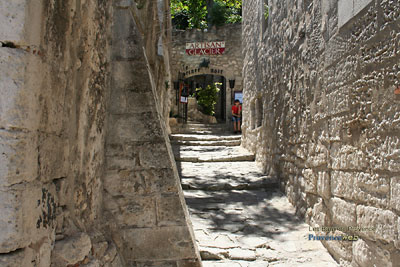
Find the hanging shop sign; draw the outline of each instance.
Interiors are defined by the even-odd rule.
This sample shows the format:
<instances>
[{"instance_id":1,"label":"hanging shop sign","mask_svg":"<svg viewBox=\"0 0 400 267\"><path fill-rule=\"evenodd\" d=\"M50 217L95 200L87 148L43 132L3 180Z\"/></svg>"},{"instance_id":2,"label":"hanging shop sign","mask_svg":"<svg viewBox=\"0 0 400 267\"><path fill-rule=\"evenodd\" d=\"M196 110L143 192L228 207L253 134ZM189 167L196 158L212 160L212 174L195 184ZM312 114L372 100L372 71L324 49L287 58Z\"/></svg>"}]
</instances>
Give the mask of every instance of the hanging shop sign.
<instances>
[{"instance_id":1,"label":"hanging shop sign","mask_svg":"<svg viewBox=\"0 0 400 267\"><path fill-rule=\"evenodd\" d=\"M225 41L216 41L214 42L204 42L186 43L186 53L189 55L221 55L224 53L225 49Z\"/></svg>"}]
</instances>

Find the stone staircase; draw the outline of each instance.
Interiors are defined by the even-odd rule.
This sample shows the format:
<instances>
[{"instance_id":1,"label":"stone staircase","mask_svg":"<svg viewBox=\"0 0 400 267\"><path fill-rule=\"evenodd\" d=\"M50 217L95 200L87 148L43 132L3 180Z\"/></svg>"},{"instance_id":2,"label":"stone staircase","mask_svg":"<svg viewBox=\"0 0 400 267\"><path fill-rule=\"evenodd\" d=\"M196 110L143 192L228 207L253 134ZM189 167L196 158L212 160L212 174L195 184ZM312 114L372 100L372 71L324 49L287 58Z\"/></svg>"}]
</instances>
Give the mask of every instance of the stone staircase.
<instances>
[{"instance_id":1,"label":"stone staircase","mask_svg":"<svg viewBox=\"0 0 400 267\"><path fill-rule=\"evenodd\" d=\"M223 267L248 266L336 266L332 259L319 242L305 242L308 231L308 226L297 219L294 208L289 204L285 196L277 189L278 185L275 178L263 174L258 167L253 154L240 147L241 136L226 132L226 124L209 125L189 123L174 130L170 137L172 146L180 175L186 201L188 206L195 235L203 262L203 266L219 266Z\"/></svg>"}]
</instances>

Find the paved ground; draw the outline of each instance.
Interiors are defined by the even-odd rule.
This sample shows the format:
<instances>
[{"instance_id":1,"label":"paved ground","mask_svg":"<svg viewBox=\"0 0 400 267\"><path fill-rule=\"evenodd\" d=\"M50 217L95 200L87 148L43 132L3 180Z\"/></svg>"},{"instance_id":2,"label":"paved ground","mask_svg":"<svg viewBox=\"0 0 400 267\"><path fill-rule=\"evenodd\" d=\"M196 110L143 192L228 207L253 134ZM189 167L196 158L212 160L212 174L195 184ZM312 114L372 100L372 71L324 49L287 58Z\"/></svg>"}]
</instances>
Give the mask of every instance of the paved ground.
<instances>
[{"instance_id":1,"label":"paved ground","mask_svg":"<svg viewBox=\"0 0 400 267\"><path fill-rule=\"evenodd\" d=\"M308 226L294 215L295 211L286 198L277 188L277 182L273 177L269 177L262 174L254 161L254 156L239 147L240 141L240 136L222 134L221 128L216 125L212 126L191 124L183 130L184 134L172 134L171 139L182 181L184 192L204 266L234 267L239 266L245 267L286 266L338 266L319 241L308 241L307 237L310 232Z\"/></svg>"}]
</instances>

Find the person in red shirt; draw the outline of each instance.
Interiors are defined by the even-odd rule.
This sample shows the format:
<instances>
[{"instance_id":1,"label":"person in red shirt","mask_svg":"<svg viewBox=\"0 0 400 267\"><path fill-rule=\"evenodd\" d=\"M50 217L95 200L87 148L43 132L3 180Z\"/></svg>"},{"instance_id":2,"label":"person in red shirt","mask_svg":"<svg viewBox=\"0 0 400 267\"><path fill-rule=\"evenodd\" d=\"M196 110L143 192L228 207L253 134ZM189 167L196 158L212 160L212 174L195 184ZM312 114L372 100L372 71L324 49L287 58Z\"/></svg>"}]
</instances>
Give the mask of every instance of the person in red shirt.
<instances>
[{"instance_id":1,"label":"person in red shirt","mask_svg":"<svg viewBox=\"0 0 400 267\"><path fill-rule=\"evenodd\" d=\"M232 107L232 119L234 127L234 133L241 132L241 122L242 106L240 105L240 101L236 99L234 102L234 104Z\"/></svg>"}]
</instances>

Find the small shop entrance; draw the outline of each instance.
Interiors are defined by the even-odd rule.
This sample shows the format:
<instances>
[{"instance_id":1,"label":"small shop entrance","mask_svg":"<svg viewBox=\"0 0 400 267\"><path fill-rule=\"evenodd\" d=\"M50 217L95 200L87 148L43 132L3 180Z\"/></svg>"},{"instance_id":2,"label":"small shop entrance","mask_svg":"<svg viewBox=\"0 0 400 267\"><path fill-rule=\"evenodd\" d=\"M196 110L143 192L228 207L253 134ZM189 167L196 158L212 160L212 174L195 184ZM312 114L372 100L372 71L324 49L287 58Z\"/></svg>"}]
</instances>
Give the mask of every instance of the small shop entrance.
<instances>
[{"instance_id":1,"label":"small shop entrance","mask_svg":"<svg viewBox=\"0 0 400 267\"><path fill-rule=\"evenodd\" d=\"M220 88L218 99L215 105L215 116L218 122L225 122L226 118L226 80L224 76L206 74L204 75L199 75L190 77L185 79L184 83L188 85L189 91L189 96L195 96L196 88L204 88L209 85L216 83L221 83Z\"/></svg>"}]
</instances>

